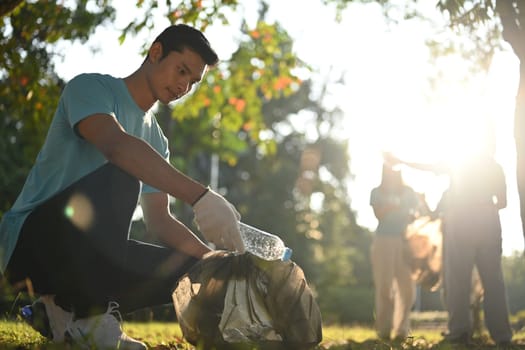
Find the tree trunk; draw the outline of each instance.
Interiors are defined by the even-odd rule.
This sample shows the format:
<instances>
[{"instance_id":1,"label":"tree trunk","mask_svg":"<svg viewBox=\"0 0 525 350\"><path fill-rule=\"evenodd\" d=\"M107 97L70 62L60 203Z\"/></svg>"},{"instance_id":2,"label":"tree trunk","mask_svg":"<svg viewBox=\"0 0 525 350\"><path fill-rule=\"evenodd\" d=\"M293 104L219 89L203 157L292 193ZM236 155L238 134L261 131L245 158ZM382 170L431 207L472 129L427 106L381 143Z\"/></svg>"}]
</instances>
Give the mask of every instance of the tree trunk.
<instances>
[{"instance_id":1,"label":"tree trunk","mask_svg":"<svg viewBox=\"0 0 525 350\"><path fill-rule=\"evenodd\" d=\"M517 161L517 181L520 203L520 212L524 237L525 239L525 56L520 56L520 75L518 92L516 100L515 117L514 131L516 147Z\"/></svg>"},{"instance_id":2,"label":"tree trunk","mask_svg":"<svg viewBox=\"0 0 525 350\"><path fill-rule=\"evenodd\" d=\"M514 133L516 147L517 161L517 179L518 191L520 202L520 212L524 237L525 239L525 1L521 0L505 0L496 2L496 10L500 17L503 28L503 37L512 47L520 62L519 79L519 85L516 100L515 114Z\"/></svg>"}]
</instances>

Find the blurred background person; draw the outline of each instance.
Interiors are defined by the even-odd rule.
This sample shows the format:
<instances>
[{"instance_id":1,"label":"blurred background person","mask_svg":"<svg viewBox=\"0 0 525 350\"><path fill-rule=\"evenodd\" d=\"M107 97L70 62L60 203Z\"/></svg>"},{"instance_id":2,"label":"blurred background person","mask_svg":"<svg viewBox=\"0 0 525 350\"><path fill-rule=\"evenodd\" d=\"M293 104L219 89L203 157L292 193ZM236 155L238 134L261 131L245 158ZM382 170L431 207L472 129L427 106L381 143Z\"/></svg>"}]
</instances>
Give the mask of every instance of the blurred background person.
<instances>
[{"instance_id":1,"label":"blurred background person","mask_svg":"<svg viewBox=\"0 0 525 350\"><path fill-rule=\"evenodd\" d=\"M401 172L385 162L383 166L381 184L371 191L370 203L378 220L378 224L371 247L371 258L373 277L375 289L375 326L379 337L383 339L389 339L392 334L396 340L407 338L409 331L409 315L415 301L416 287L411 275L411 268L403 256L403 246L407 227L415 218L422 205L420 196L410 187L404 183Z\"/></svg>"},{"instance_id":2,"label":"blurred background person","mask_svg":"<svg viewBox=\"0 0 525 350\"><path fill-rule=\"evenodd\" d=\"M444 237L443 258L445 304L448 314L448 331L444 338L451 343L469 343L474 330L474 324L471 309L472 279L474 268L477 268L484 291L483 305L485 324L494 342L499 345L511 344L512 332L510 325L508 305L501 264L502 252L502 238L499 211L507 206L506 182L503 170L494 158L495 148L493 142L487 142L483 147L453 165L444 163L430 164L415 163L402 161L390 154L387 158L390 164L402 163L414 168L449 175L449 186L438 206L444 225L443 229Z\"/></svg>"}]
</instances>

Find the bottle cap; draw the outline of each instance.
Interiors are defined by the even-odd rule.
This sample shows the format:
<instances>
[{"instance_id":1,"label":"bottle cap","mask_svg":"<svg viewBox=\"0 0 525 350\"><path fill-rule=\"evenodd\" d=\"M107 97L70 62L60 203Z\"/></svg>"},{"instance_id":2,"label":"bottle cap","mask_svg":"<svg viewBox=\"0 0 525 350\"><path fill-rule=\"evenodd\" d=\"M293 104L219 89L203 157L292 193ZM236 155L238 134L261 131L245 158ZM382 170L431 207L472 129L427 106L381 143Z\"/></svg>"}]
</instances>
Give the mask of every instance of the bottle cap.
<instances>
[{"instance_id":1,"label":"bottle cap","mask_svg":"<svg viewBox=\"0 0 525 350\"><path fill-rule=\"evenodd\" d=\"M20 312L21 316L26 320L31 320L33 316L33 312L32 307L31 305L27 305L23 307Z\"/></svg>"},{"instance_id":2,"label":"bottle cap","mask_svg":"<svg viewBox=\"0 0 525 350\"><path fill-rule=\"evenodd\" d=\"M294 251L290 248L286 247L283 254L282 259L282 261L286 261L290 260L293 252Z\"/></svg>"}]
</instances>

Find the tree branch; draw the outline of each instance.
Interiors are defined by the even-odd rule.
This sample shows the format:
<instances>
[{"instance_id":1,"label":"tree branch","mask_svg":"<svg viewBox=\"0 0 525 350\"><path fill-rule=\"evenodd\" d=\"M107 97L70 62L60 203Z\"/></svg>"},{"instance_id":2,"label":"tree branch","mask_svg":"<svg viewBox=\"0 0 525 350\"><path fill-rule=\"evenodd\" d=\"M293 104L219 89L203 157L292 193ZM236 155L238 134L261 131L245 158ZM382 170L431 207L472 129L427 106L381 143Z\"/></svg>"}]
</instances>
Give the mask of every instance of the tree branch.
<instances>
[{"instance_id":1,"label":"tree branch","mask_svg":"<svg viewBox=\"0 0 525 350\"><path fill-rule=\"evenodd\" d=\"M6 16L20 4L24 1L22 0L3 0L0 4L0 18Z\"/></svg>"},{"instance_id":2,"label":"tree branch","mask_svg":"<svg viewBox=\"0 0 525 350\"><path fill-rule=\"evenodd\" d=\"M525 32L525 22L524 18L525 6L520 2L513 3L512 1L496 1L496 12L499 14L503 28L502 34L505 41L507 41L512 47L515 53L521 61L525 59L525 40L523 40Z\"/></svg>"}]
</instances>

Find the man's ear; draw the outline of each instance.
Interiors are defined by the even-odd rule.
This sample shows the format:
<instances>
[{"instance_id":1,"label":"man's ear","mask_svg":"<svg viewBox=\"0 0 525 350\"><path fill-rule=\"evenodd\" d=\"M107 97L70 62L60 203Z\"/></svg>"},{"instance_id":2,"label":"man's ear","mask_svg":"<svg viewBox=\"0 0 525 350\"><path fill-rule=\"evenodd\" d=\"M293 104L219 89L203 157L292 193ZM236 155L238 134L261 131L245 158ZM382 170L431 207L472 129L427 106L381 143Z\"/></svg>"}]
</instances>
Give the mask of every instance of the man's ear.
<instances>
[{"instance_id":1,"label":"man's ear","mask_svg":"<svg viewBox=\"0 0 525 350\"><path fill-rule=\"evenodd\" d=\"M156 42L151 45L151 46L148 52L148 55L150 62L155 63L161 60L163 52L162 44L160 42Z\"/></svg>"}]
</instances>

